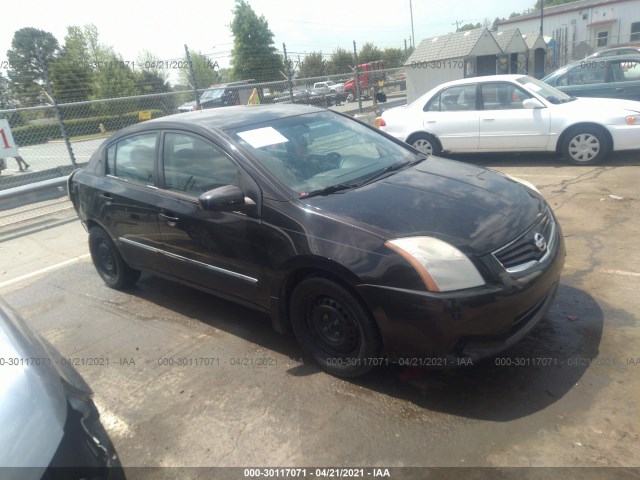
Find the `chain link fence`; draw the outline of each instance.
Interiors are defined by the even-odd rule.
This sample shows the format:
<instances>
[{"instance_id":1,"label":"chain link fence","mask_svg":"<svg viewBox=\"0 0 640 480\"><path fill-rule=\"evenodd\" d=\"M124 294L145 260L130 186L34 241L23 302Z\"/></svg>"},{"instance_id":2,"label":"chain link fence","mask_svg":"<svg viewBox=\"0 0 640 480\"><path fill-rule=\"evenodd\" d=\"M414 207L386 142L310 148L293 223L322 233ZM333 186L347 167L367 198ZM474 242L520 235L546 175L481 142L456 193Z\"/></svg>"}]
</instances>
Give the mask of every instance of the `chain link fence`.
<instances>
[{"instance_id":1,"label":"chain link fence","mask_svg":"<svg viewBox=\"0 0 640 480\"><path fill-rule=\"evenodd\" d=\"M68 103L0 110L0 119L6 119L23 163L10 157L4 159L5 167L0 176L0 191L67 175L76 168L85 164L103 140L121 128L151 119L198 109L214 108L231 105L292 103L313 105L354 114L365 109L375 108L374 95L378 93L402 95L406 85L404 68L358 73L360 100L355 93L355 74L337 75L306 78L291 78L282 81L258 83L253 81L237 82L200 89Z\"/></svg>"}]
</instances>

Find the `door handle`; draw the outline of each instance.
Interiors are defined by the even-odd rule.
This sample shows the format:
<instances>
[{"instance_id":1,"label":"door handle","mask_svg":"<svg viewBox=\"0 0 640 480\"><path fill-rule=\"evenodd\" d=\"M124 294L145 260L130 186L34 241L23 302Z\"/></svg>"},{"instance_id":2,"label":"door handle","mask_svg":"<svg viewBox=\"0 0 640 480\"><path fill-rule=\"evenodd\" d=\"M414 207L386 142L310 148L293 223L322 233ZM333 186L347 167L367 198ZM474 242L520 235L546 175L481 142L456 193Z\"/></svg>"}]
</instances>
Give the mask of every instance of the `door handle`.
<instances>
[{"instance_id":1,"label":"door handle","mask_svg":"<svg viewBox=\"0 0 640 480\"><path fill-rule=\"evenodd\" d=\"M108 205L110 205L113 199L112 195L109 193L102 193L98 195L100 196L98 197L106 201L105 203Z\"/></svg>"},{"instance_id":2,"label":"door handle","mask_svg":"<svg viewBox=\"0 0 640 480\"><path fill-rule=\"evenodd\" d=\"M482 121L485 122L491 122L495 121L495 118L483 118Z\"/></svg>"},{"instance_id":3,"label":"door handle","mask_svg":"<svg viewBox=\"0 0 640 480\"><path fill-rule=\"evenodd\" d=\"M179 220L179 218L166 215L162 213L159 213L159 217L166 221L167 224L172 227L176 226L176 225Z\"/></svg>"},{"instance_id":4,"label":"door handle","mask_svg":"<svg viewBox=\"0 0 640 480\"><path fill-rule=\"evenodd\" d=\"M621 87L619 88L615 88L615 91L618 92L624 92L625 90L626 89Z\"/></svg>"}]
</instances>

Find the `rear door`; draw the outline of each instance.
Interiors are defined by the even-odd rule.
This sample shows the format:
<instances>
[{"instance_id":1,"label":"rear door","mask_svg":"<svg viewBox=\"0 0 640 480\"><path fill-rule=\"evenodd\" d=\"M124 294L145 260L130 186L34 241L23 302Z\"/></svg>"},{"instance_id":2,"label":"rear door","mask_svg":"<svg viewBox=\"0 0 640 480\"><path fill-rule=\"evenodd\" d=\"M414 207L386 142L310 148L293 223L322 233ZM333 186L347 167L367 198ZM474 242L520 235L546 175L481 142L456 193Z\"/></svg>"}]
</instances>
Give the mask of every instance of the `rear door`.
<instances>
[{"instance_id":1,"label":"rear door","mask_svg":"<svg viewBox=\"0 0 640 480\"><path fill-rule=\"evenodd\" d=\"M145 268L157 271L164 271L163 259L160 254L161 240L157 222L159 211L157 204L157 173L155 165L157 154L158 140L160 136L158 132L151 132L132 135L121 139L110 145L106 150L105 175L99 184L94 186L95 191L91 208L94 215L116 241L121 252L127 263L137 268Z\"/></svg>"},{"instance_id":2,"label":"rear door","mask_svg":"<svg viewBox=\"0 0 640 480\"><path fill-rule=\"evenodd\" d=\"M198 198L202 193L226 185L238 185L245 191L259 191L255 183L221 147L208 139L189 133L177 131L168 131L163 134L161 153L161 166L162 188L158 191L159 225L170 274L184 281L254 304L265 304L266 289L261 264L264 258L262 254L261 223L258 214L243 211L225 212L206 211L199 206Z\"/></svg>"},{"instance_id":3,"label":"rear door","mask_svg":"<svg viewBox=\"0 0 640 480\"><path fill-rule=\"evenodd\" d=\"M436 135L440 141L444 151L454 151L473 150L478 148L479 134L479 112L476 105L476 84L449 87L445 89L431 99L423 108L423 126L424 130Z\"/></svg>"}]
</instances>

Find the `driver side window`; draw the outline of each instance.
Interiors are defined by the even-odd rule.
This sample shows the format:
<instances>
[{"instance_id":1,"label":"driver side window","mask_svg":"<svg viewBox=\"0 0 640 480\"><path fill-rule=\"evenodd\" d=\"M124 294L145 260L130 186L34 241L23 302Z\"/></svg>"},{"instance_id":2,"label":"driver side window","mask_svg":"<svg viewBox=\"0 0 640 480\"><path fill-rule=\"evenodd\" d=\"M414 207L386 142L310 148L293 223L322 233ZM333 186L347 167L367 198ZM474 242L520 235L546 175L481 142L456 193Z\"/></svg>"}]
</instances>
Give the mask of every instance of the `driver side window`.
<instances>
[{"instance_id":1,"label":"driver side window","mask_svg":"<svg viewBox=\"0 0 640 480\"><path fill-rule=\"evenodd\" d=\"M169 132L164 135L163 161L164 183L167 190L198 196L207 191L225 185L239 185L239 172L237 166L220 148L201 139L190 135Z\"/></svg>"}]
</instances>

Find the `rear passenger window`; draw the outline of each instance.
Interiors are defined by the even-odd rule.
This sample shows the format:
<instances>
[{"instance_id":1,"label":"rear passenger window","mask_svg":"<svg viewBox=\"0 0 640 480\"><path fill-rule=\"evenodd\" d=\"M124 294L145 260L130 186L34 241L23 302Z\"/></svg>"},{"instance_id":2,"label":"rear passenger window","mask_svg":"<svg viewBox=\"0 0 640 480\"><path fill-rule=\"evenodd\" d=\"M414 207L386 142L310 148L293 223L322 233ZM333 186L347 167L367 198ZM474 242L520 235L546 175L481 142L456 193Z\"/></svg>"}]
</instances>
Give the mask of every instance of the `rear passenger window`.
<instances>
[{"instance_id":1,"label":"rear passenger window","mask_svg":"<svg viewBox=\"0 0 640 480\"><path fill-rule=\"evenodd\" d=\"M451 87L444 90L434 98L431 102L424 107L424 111L469 111L476 110L476 84Z\"/></svg>"},{"instance_id":2,"label":"rear passenger window","mask_svg":"<svg viewBox=\"0 0 640 480\"><path fill-rule=\"evenodd\" d=\"M124 139L111 146L107 149L107 166L106 173L112 176L148 185L154 185L154 176L155 154L157 134L156 133L131 136Z\"/></svg>"},{"instance_id":3,"label":"rear passenger window","mask_svg":"<svg viewBox=\"0 0 640 480\"><path fill-rule=\"evenodd\" d=\"M165 189L196 196L215 188L227 185L239 185L239 172L235 163L218 147L199 138L179 133L166 133L164 137L163 162Z\"/></svg>"}]
</instances>

